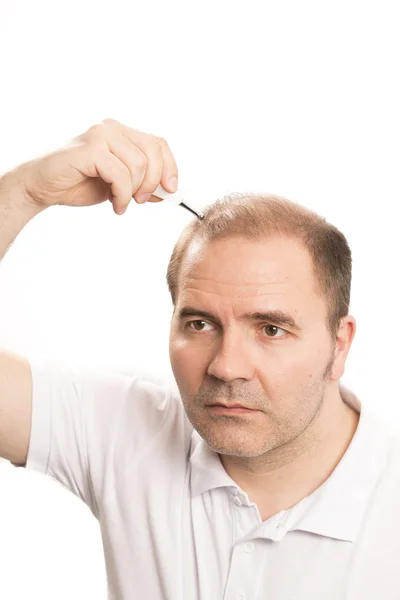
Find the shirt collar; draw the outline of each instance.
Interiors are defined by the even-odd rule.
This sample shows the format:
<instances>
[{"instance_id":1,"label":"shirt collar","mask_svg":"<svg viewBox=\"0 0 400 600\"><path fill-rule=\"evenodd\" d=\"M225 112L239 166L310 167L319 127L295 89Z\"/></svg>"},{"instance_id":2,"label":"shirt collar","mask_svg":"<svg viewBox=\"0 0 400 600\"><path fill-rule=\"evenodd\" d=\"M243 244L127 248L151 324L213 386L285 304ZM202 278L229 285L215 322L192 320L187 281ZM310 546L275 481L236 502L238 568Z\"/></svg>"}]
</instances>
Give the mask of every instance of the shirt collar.
<instances>
[{"instance_id":1,"label":"shirt collar","mask_svg":"<svg viewBox=\"0 0 400 600\"><path fill-rule=\"evenodd\" d=\"M354 541L361 526L369 499L377 483L380 473L384 467L387 449L387 440L376 416L365 407L354 393L341 384L340 391L343 400L361 414L357 429L347 450L331 475L320 487L290 510L292 514L288 522L288 530L302 530L325 536L348 541ZM224 468L218 454L211 449L195 430L193 430L190 460L191 466L191 492L193 497L218 487L228 487L240 489L227 473Z\"/></svg>"}]
</instances>

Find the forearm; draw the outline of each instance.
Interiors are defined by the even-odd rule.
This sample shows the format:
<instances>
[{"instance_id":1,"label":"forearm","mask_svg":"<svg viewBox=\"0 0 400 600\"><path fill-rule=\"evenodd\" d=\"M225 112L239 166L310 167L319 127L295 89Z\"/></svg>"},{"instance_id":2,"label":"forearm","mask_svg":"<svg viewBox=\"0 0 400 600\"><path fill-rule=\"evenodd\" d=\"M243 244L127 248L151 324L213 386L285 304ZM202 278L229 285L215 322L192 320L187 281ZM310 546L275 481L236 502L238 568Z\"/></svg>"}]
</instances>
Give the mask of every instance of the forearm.
<instances>
[{"instance_id":1,"label":"forearm","mask_svg":"<svg viewBox=\"0 0 400 600\"><path fill-rule=\"evenodd\" d=\"M14 170L0 177L0 261L19 233L29 221L42 211L45 207L41 208L30 201L24 192L22 183L18 178Z\"/></svg>"}]
</instances>

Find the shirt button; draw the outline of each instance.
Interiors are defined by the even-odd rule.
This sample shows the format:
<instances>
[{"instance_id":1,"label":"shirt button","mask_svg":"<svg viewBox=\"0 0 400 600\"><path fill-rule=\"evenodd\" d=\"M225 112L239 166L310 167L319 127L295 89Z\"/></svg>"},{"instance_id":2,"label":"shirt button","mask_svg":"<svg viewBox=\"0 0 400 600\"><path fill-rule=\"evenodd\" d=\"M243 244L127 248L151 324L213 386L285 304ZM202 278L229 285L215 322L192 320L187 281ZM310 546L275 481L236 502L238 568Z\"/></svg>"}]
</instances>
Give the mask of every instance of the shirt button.
<instances>
[{"instance_id":1,"label":"shirt button","mask_svg":"<svg viewBox=\"0 0 400 600\"><path fill-rule=\"evenodd\" d=\"M234 598L234 600L246 600L245 597L246 596L242 593L237 593Z\"/></svg>"},{"instance_id":2,"label":"shirt button","mask_svg":"<svg viewBox=\"0 0 400 600\"><path fill-rule=\"evenodd\" d=\"M235 504L238 506L242 506L242 502L240 498L237 496L235 496L234 499ZM239 598L237 598L237 600L242 600ZM236 600L236 596L235 599Z\"/></svg>"},{"instance_id":3,"label":"shirt button","mask_svg":"<svg viewBox=\"0 0 400 600\"><path fill-rule=\"evenodd\" d=\"M254 548L254 544L252 543L246 543L244 547L244 552L249 553L253 552Z\"/></svg>"}]
</instances>

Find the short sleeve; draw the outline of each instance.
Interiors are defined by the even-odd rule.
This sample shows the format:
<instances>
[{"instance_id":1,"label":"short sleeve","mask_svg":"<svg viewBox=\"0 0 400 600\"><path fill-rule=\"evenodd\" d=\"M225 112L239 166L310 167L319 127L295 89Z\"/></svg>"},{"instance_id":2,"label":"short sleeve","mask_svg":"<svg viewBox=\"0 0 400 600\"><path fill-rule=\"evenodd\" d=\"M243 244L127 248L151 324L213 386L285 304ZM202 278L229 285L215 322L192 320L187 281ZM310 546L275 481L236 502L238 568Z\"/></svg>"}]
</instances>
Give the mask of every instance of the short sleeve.
<instances>
[{"instance_id":1,"label":"short sleeve","mask_svg":"<svg viewBox=\"0 0 400 600\"><path fill-rule=\"evenodd\" d=\"M97 518L99 513L98 502L108 480L106 473L113 461L113 449L116 443L121 446L121 431L129 433L129 451L131 456L160 431L166 423L171 403L169 389L136 377L115 372L57 365L44 365L31 361L33 391L32 396L32 423L26 468L41 472L56 480L86 503ZM126 418L131 420L127 427Z\"/></svg>"}]
</instances>

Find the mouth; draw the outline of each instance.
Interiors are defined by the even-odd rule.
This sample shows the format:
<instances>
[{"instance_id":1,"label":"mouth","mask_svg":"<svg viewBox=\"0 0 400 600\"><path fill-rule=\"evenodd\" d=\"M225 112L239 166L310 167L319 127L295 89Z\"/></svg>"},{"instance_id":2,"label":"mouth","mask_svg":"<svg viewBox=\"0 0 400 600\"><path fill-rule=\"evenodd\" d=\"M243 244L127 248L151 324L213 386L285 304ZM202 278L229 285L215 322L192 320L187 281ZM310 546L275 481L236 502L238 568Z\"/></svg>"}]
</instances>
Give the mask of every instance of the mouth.
<instances>
[{"instance_id":1,"label":"mouth","mask_svg":"<svg viewBox=\"0 0 400 600\"><path fill-rule=\"evenodd\" d=\"M238 404L227 405L221 404L216 404L212 405L209 405L206 407L214 413L221 414L232 414L230 415L239 414L248 414L256 412L255 410L247 408L242 405Z\"/></svg>"}]
</instances>

